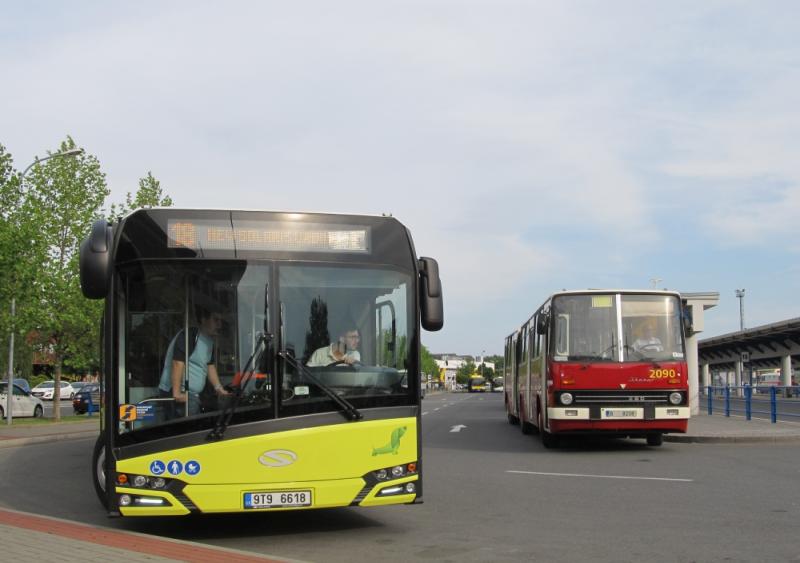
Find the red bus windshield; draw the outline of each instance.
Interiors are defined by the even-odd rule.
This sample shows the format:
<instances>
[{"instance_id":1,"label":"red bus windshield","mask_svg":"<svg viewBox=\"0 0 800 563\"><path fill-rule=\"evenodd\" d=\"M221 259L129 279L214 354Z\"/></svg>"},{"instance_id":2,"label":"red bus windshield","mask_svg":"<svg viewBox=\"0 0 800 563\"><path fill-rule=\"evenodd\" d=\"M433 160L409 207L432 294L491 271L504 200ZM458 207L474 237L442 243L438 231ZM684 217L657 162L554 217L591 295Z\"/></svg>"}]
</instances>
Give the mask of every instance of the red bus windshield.
<instances>
[{"instance_id":1,"label":"red bus windshield","mask_svg":"<svg viewBox=\"0 0 800 563\"><path fill-rule=\"evenodd\" d=\"M680 305L677 295L625 294L598 294L559 295L553 298L552 313L554 324L551 353L554 361L609 362L684 361L684 345L680 321Z\"/></svg>"}]
</instances>

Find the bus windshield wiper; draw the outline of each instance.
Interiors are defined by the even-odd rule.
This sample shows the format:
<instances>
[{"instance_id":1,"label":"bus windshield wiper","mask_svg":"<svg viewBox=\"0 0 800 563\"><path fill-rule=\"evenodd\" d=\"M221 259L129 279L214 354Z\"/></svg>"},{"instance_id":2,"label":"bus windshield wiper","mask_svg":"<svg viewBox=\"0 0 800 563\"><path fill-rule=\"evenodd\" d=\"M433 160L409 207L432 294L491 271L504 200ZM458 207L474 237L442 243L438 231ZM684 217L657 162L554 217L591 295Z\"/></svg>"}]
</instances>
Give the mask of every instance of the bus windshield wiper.
<instances>
[{"instance_id":1,"label":"bus windshield wiper","mask_svg":"<svg viewBox=\"0 0 800 563\"><path fill-rule=\"evenodd\" d=\"M239 382L233 386L233 397L229 397L226 405L215 421L214 429L208 435L206 440L218 440L222 439L243 395L244 390L255 372L256 368L260 363L262 356L271 346L273 335L268 332L269 322L269 282L265 282L264 290L263 332L257 333L255 347L244 368ZM272 368L272 364L268 362L268 370Z\"/></svg>"},{"instance_id":2,"label":"bus windshield wiper","mask_svg":"<svg viewBox=\"0 0 800 563\"><path fill-rule=\"evenodd\" d=\"M243 391L253 376L263 354L272 338L272 334L258 333L257 338L256 347L245 365L242 376L237 384L233 386L233 396L228 398L227 404L221 413L217 417L214 428L207 437L207 440L218 440L222 439L230 421L235 413L237 407L243 395Z\"/></svg>"},{"instance_id":3,"label":"bus windshield wiper","mask_svg":"<svg viewBox=\"0 0 800 563\"><path fill-rule=\"evenodd\" d=\"M341 408L341 411L348 420L354 421L363 419L363 416L357 408L348 401L339 395L331 388L310 372L306 366L296 360L293 355L286 350L279 350L278 355L289 363L309 380L313 383Z\"/></svg>"}]
</instances>

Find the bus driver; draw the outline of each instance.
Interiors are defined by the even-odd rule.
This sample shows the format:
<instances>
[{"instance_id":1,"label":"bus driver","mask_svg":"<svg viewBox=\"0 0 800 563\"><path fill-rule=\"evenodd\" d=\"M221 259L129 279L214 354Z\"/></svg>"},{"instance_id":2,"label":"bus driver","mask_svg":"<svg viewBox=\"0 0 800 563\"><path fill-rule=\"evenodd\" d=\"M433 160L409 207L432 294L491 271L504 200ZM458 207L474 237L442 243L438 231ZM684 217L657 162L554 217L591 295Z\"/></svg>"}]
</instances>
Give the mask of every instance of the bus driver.
<instances>
[{"instance_id":1,"label":"bus driver","mask_svg":"<svg viewBox=\"0 0 800 563\"><path fill-rule=\"evenodd\" d=\"M635 340L633 344L633 349L638 352L663 352L664 348L660 339L655 336L655 332L652 324L648 322L643 325L640 337Z\"/></svg>"},{"instance_id":2,"label":"bus driver","mask_svg":"<svg viewBox=\"0 0 800 563\"><path fill-rule=\"evenodd\" d=\"M313 367L317 367L326 366L341 362L350 365L361 362L360 354L357 348L360 340L359 331L353 328L342 333L339 337L338 341L329 345L316 350L308 361L306 366Z\"/></svg>"}]
</instances>

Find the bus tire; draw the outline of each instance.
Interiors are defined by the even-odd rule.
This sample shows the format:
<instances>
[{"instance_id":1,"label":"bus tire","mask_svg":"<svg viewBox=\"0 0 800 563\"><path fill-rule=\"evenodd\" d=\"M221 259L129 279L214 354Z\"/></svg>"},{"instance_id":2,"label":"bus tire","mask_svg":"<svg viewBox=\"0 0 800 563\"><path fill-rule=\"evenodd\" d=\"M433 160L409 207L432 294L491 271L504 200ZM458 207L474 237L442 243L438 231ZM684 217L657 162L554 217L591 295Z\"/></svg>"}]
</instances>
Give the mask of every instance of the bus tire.
<instances>
[{"instance_id":1,"label":"bus tire","mask_svg":"<svg viewBox=\"0 0 800 563\"><path fill-rule=\"evenodd\" d=\"M508 402L506 402L506 416L508 419L508 423L512 425L519 424L519 419L511 413L511 412L508 408Z\"/></svg>"},{"instance_id":2,"label":"bus tire","mask_svg":"<svg viewBox=\"0 0 800 563\"><path fill-rule=\"evenodd\" d=\"M96 494L101 504L108 510L108 496L106 492L105 467L105 442L102 433L96 441L93 452L92 461L92 480Z\"/></svg>"},{"instance_id":3,"label":"bus tire","mask_svg":"<svg viewBox=\"0 0 800 563\"><path fill-rule=\"evenodd\" d=\"M661 446L663 443L663 433L650 433L652 434L647 434L646 439L648 446Z\"/></svg>"},{"instance_id":4,"label":"bus tire","mask_svg":"<svg viewBox=\"0 0 800 563\"><path fill-rule=\"evenodd\" d=\"M520 426L522 434L526 435L530 435L534 433L534 426L529 422L525 421L521 421Z\"/></svg>"},{"instance_id":5,"label":"bus tire","mask_svg":"<svg viewBox=\"0 0 800 563\"><path fill-rule=\"evenodd\" d=\"M557 448L559 443L559 437L545 430L543 423L543 416L541 410L540 410L538 415L539 431L542 441L543 446L547 449Z\"/></svg>"}]
</instances>

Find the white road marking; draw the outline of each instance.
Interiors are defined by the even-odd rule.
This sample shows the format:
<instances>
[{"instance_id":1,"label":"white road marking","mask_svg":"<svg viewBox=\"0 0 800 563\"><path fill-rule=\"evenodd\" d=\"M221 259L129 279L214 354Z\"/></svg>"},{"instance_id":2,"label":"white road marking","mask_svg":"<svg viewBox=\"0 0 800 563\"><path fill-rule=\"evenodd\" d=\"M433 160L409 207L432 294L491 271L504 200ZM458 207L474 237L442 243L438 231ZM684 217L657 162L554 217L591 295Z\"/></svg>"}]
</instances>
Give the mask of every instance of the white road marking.
<instances>
[{"instance_id":1,"label":"white road marking","mask_svg":"<svg viewBox=\"0 0 800 563\"><path fill-rule=\"evenodd\" d=\"M427 410L426 412L423 412L422 414L423 416L428 414Z\"/></svg>"},{"instance_id":2,"label":"white road marking","mask_svg":"<svg viewBox=\"0 0 800 563\"><path fill-rule=\"evenodd\" d=\"M452 426L450 431L451 433L455 432L459 432L463 429L468 427L465 425L455 425L453 426Z\"/></svg>"},{"instance_id":3,"label":"white road marking","mask_svg":"<svg viewBox=\"0 0 800 563\"><path fill-rule=\"evenodd\" d=\"M438 407L434 409L434 412L440 410L440 407Z\"/></svg>"},{"instance_id":4,"label":"white road marking","mask_svg":"<svg viewBox=\"0 0 800 563\"><path fill-rule=\"evenodd\" d=\"M693 479L672 478L650 477L626 476L604 475L582 474L558 473L540 472L509 470L507 472L508 473L545 476L568 477L598 478L609 479L638 480L670 481L671 482L694 482Z\"/></svg>"}]
</instances>

